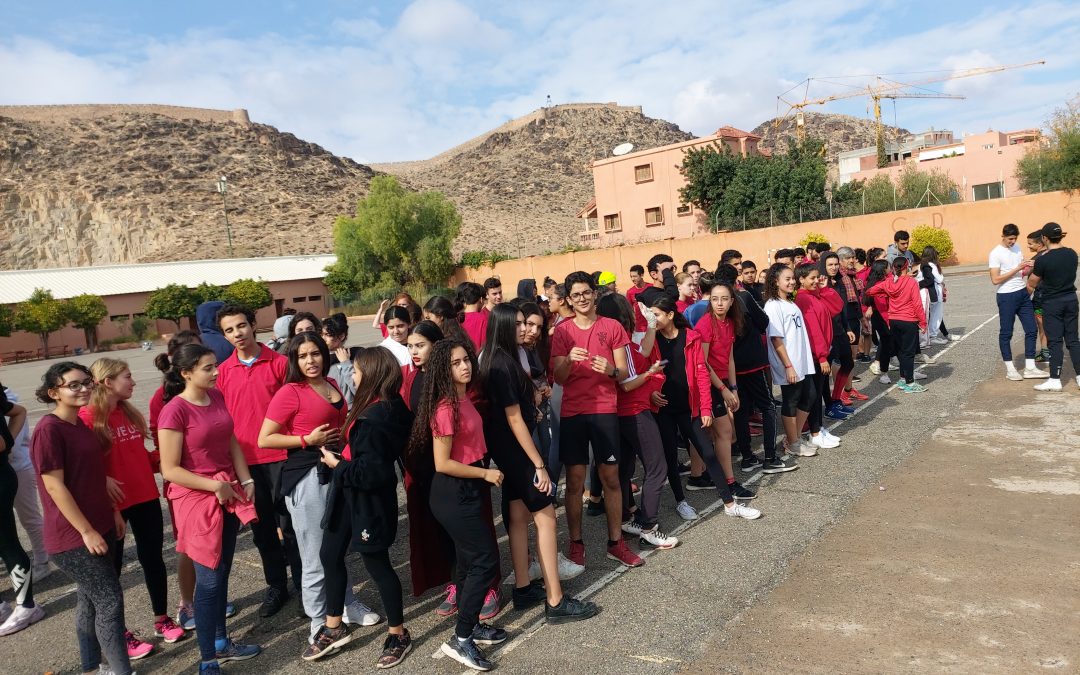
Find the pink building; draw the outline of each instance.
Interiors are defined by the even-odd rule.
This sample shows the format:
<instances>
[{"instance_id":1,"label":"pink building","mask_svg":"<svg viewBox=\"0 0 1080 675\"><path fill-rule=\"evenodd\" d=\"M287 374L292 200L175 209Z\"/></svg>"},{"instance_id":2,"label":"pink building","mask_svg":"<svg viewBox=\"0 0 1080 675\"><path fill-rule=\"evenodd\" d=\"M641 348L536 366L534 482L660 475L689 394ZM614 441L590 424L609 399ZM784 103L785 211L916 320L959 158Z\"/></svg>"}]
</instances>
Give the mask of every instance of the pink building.
<instances>
[{"instance_id":1,"label":"pink building","mask_svg":"<svg viewBox=\"0 0 1080 675\"><path fill-rule=\"evenodd\" d=\"M860 170L845 170L844 162L853 160L844 157L860 151L840 155L841 181L869 179L884 172L894 179L910 161L921 170L942 170L960 187L960 201L976 201L1022 195L1015 173L1017 161L1039 140L1039 131L1034 128L1010 132L989 131L985 133L968 135L961 141L913 149L900 162L882 169L873 168L877 152L859 158Z\"/></svg>"},{"instance_id":2,"label":"pink building","mask_svg":"<svg viewBox=\"0 0 1080 675\"><path fill-rule=\"evenodd\" d=\"M769 155L768 150L759 148L760 136L725 125L712 135L675 144L593 161L594 197L577 215L586 220L586 226L580 234L580 242L593 247L602 247L672 238L685 238L709 232L706 214L680 199L679 189L685 186L685 181L679 169L688 150L714 144L722 144L735 153L745 156L752 154Z\"/></svg>"}]
</instances>

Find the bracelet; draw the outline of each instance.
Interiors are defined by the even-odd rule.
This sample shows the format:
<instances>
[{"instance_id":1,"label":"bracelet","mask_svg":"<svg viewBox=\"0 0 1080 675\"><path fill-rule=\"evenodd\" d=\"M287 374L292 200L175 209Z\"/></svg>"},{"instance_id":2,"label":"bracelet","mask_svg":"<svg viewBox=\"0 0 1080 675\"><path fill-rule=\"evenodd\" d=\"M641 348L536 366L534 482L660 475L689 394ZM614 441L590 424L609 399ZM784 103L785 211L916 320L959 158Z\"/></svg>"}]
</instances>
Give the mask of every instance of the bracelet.
<instances>
[{"instance_id":1,"label":"bracelet","mask_svg":"<svg viewBox=\"0 0 1080 675\"><path fill-rule=\"evenodd\" d=\"M538 466L536 466L533 468L537 471L542 470L546 470L546 466L542 465Z\"/></svg>"},{"instance_id":2,"label":"bracelet","mask_svg":"<svg viewBox=\"0 0 1080 675\"><path fill-rule=\"evenodd\" d=\"M300 438L300 448L305 450L308 446L305 435L301 435Z\"/></svg>"},{"instance_id":3,"label":"bracelet","mask_svg":"<svg viewBox=\"0 0 1080 675\"><path fill-rule=\"evenodd\" d=\"M241 487L245 487L248 485L254 484L254 479L250 478L240 483Z\"/></svg>"}]
</instances>

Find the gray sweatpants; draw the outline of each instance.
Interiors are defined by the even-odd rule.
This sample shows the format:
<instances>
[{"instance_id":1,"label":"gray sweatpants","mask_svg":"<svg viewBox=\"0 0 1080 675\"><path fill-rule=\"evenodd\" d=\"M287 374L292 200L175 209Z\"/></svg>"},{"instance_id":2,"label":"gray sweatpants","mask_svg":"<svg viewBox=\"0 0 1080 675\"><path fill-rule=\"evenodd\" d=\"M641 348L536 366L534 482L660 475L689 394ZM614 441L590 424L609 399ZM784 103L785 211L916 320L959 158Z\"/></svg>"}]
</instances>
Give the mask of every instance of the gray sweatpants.
<instances>
[{"instance_id":1,"label":"gray sweatpants","mask_svg":"<svg viewBox=\"0 0 1080 675\"><path fill-rule=\"evenodd\" d=\"M323 534L321 523L324 514L329 486L319 484L317 468L313 467L284 500L291 517L302 564L301 598L304 609L311 622L309 641L313 640L320 627L325 623L326 601L324 582L324 572L320 557ZM346 587L345 604L346 610L356 602L353 593L353 580L350 573Z\"/></svg>"},{"instance_id":2,"label":"gray sweatpants","mask_svg":"<svg viewBox=\"0 0 1080 675\"><path fill-rule=\"evenodd\" d=\"M91 554L84 546L53 555L52 560L56 566L75 582L77 599L75 618L76 635L79 646L82 672L96 671L101 663L103 652L112 671L118 675L128 675L132 672L124 636L125 631L124 600L122 589L114 568L112 555L99 556ZM113 536L111 532L104 535L107 541Z\"/></svg>"}]
</instances>

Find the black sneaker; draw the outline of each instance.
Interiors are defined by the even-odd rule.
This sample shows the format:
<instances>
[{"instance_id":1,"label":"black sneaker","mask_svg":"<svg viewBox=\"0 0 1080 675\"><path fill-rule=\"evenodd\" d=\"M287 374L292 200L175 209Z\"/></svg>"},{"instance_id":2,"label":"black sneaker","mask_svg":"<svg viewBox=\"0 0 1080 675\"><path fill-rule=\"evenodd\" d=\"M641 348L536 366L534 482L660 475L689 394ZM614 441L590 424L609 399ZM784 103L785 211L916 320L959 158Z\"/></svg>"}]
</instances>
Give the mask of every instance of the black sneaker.
<instances>
[{"instance_id":1,"label":"black sneaker","mask_svg":"<svg viewBox=\"0 0 1080 675\"><path fill-rule=\"evenodd\" d=\"M582 601L565 595L559 605L553 607L545 604L545 617L548 623L555 624L566 623L588 619L596 615L599 611L599 607L591 601Z\"/></svg>"},{"instance_id":2,"label":"black sneaker","mask_svg":"<svg viewBox=\"0 0 1080 675\"><path fill-rule=\"evenodd\" d=\"M696 477L691 476L686 483L686 489L692 491L714 489L717 487L707 473Z\"/></svg>"},{"instance_id":3,"label":"black sneaker","mask_svg":"<svg viewBox=\"0 0 1080 675\"><path fill-rule=\"evenodd\" d=\"M270 587L266 591L259 613L260 617L265 618L271 617L279 612L285 604L289 597L288 591Z\"/></svg>"},{"instance_id":4,"label":"black sneaker","mask_svg":"<svg viewBox=\"0 0 1080 675\"><path fill-rule=\"evenodd\" d=\"M489 671L493 668L493 664L471 638L463 641L458 639L456 635L452 635L449 640L441 646L441 651L446 655L465 666L478 671Z\"/></svg>"},{"instance_id":5,"label":"black sneaker","mask_svg":"<svg viewBox=\"0 0 1080 675\"><path fill-rule=\"evenodd\" d=\"M586 514L589 516L597 516L604 515L606 512L604 501L594 502L592 500L588 500L586 507Z\"/></svg>"},{"instance_id":6,"label":"black sneaker","mask_svg":"<svg viewBox=\"0 0 1080 675\"><path fill-rule=\"evenodd\" d=\"M779 458L765 461L762 471L763 474L775 474L787 472L795 470L799 468L798 464L793 461L785 461Z\"/></svg>"},{"instance_id":7,"label":"black sneaker","mask_svg":"<svg viewBox=\"0 0 1080 675\"><path fill-rule=\"evenodd\" d=\"M755 455L751 455L751 457L741 459L740 469L745 472L751 472L759 470L763 465L763 461Z\"/></svg>"},{"instance_id":8,"label":"black sneaker","mask_svg":"<svg viewBox=\"0 0 1080 675\"><path fill-rule=\"evenodd\" d=\"M730 485L731 492L736 499L745 500L751 500L756 498L756 493L745 487L739 483L736 482Z\"/></svg>"},{"instance_id":9,"label":"black sneaker","mask_svg":"<svg viewBox=\"0 0 1080 675\"><path fill-rule=\"evenodd\" d=\"M512 592L512 601L515 610L526 610L547 599L545 585L539 580L534 580L526 588L514 588Z\"/></svg>"},{"instance_id":10,"label":"black sneaker","mask_svg":"<svg viewBox=\"0 0 1080 675\"><path fill-rule=\"evenodd\" d=\"M473 630L471 638L475 643L487 645L495 645L504 642L508 637L507 632L502 629L494 627L484 623L477 623Z\"/></svg>"},{"instance_id":11,"label":"black sneaker","mask_svg":"<svg viewBox=\"0 0 1080 675\"><path fill-rule=\"evenodd\" d=\"M684 463L679 465L679 470L678 468L679 475L689 475L691 471L690 463Z\"/></svg>"}]
</instances>

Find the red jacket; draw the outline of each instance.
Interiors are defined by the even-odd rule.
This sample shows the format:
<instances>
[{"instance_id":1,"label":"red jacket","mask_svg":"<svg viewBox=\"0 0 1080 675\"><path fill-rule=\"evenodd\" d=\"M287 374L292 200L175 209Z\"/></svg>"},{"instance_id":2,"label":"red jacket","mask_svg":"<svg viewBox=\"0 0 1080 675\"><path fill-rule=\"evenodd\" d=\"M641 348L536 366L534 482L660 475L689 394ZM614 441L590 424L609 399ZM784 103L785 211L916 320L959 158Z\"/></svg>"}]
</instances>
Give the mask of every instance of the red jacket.
<instances>
[{"instance_id":1,"label":"red jacket","mask_svg":"<svg viewBox=\"0 0 1080 675\"><path fill-rule=\"evenodd\" d=\"M700 416L712 416L711 382L704 356L700 334L693 329L687 328L686 333L685 361L686 375L689 391L691 413L698 410Z\"/></svg>"},{"instance_id":2,"label":"red jacket","mask_svg":"<svg viewBox=\"0 0 1080 675\"><path fill-rule=\"evenodd\" d=\"M220 562L222 545L223 512L226 510L236 515L244 525L258 519L253 502L237 500L222 508L214 493L188 488L169 482L167 492L176 526L176 550L189 556L192 560L215 570ZM227 472L221 471L209 477L214 480L236 481L235 473ZM239 485L234 485L234 492L243 500L245 495Z\"/></svg>"},{"instance_id":3,"label":"red jacket","mask_svg":"<svg viewBox=\"0 0 1080 675\"><path fill-rule=\"evenodd\" d=\"M796 293L795 302L803 314L811 346L811 350L816 362L820 363L828 360L833 338L833 329L832 316L844 310L844 301L834 289L825 287L814 291L800 290Z\"/></svg>"},{"instance_id":4,"label":"red jacket","mask_svg":"<svg viewBox=\"0 0 1080 675\"><path fill-rule=\"evenodd\" d=\"M910 276L905 274L898 276L890 275L865 292L876 300L880 297L885 297L888 301L888 322L897 321L917 322L920 328L925 328L927 321L923 308L917 280Z\"/></svg>"}]
</instances>

